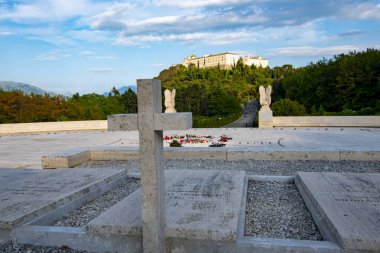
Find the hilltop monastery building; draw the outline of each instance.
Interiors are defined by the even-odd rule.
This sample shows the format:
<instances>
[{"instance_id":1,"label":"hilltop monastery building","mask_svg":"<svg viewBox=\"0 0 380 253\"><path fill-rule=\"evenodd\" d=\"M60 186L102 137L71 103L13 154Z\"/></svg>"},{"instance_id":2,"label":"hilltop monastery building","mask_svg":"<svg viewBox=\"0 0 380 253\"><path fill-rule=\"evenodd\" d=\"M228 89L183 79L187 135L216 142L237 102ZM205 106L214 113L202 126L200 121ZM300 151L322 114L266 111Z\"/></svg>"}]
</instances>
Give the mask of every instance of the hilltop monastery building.
<instances>
[{"instance_id":1,"label":"hilltop monastery building","mask_svg":"<svg viewBox=\"0 0 380 253\"><path fill-rule=\"evenodd\" d=\"M220 69L230 69L235 66L235 65L240 58L242 58L244 64L249 66L253 65L264 68L268 66L268 60L261 57L244 56L233 53L225 52L227 53L223 53L211 55L206 55L202 57L198 57L194 55L186 57L182 63L182 65L188 67L189 64L193 63L196 67L201 68L216 67L220 66Z\"/></svg>"}]
</instances>

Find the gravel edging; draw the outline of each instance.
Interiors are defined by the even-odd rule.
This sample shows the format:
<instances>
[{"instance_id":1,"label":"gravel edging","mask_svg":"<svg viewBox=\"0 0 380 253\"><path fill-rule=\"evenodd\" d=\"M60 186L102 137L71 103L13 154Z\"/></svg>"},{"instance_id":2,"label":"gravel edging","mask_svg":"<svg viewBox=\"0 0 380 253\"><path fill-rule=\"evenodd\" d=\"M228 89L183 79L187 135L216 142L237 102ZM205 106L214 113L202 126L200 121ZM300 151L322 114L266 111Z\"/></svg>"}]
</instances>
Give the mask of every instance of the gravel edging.
<instances>
[{"instance_id":1,"label":"gravel edging","mask_svg":"<svg viewBox=\"0 0 380 253\"><path fill-rule=\"evenodd\" d=\"M165 169L192 169L196 170L207 169L214 169L235 171L240 170L245 171L250 174L263 175L273 175L294 176L298 171L309 172L343 172L366 173L380 173L380 161L365 161L349 160L333 161L317 160L311 161L297 160L291 161L273 160L269 161L259 160L238 160L234 161L230 160L165 160ZM81 167L104 168L123 168L128 170L128 172L139 172L139 161L91 161L78 166Z\"/></svg>"},{"instance_id":2,"label":"gravel edging","mask_svg":"<svg viewBox=\"0 0 380 253\"><path fill-rule=\"evenodd\" d=\"M118 202L140 187L140 180L138 179L127 178L114 188L101 196L83 205L77 209L69 213L53 223L52 226L77 227L82 227L105 211Z\"/></svg>"},{"instance_id":3,"label":"gravel edging","mask_svg":"<svg viewBox=\"0 0 380 253\"><path fill-rule=\"evenodd\" d=\"M16 244L11 241L6 242L8 243L0 244L0 252L3 253L91 253L87 251L82 251L74 250L65 246L59 247L50 247L42 246L27 244Z\"/></svg>"},{"instance_id":4,"label":"gravel edging","mask_svg":"<svg viewBox=\"0 0 380 253\"><path fill-rule=\"evenodd\" d=\"M321 241L323 238L314 222L312 217L305 205L302 198L293 182L259 181L249 180L248 185L245 230L245 235L249 236L269 238L287 239L308 240Z\"/></svg>"}]
</instances>

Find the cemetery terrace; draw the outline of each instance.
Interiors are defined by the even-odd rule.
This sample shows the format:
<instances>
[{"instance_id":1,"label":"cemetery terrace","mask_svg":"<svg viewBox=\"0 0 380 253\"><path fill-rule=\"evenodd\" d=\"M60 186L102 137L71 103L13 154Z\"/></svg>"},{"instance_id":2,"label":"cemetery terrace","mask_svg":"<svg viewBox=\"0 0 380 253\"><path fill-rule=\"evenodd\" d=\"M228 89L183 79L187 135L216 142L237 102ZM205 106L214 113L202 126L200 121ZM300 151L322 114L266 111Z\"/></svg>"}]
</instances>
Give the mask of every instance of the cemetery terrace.
<instances>
[{"instance_id":1,"label":"cemetery terrace","mask_svg":"<svg viewBox=\"0 0 380 253\"><path fill-rule=\"evenodd\" d=\"M344 128L208 129L191 129L191 113L162 113L161 83L157 80L138 80L138 114L110 115L108 119L109 132L63 133L46 133L15 135L2 135L0 169L0 251L8 252L16 246L30 250L59 248L63 246L79 251L100 252L343 252L378 252L380 248L380 204L380 137L378 128ZM164 147L164 136L183 135L198 136L225 136L228 140L226 147ZM36 168L19 170L14 168ZM51 170L37 170L43 167Z\"/></svg>"}]
</instances>

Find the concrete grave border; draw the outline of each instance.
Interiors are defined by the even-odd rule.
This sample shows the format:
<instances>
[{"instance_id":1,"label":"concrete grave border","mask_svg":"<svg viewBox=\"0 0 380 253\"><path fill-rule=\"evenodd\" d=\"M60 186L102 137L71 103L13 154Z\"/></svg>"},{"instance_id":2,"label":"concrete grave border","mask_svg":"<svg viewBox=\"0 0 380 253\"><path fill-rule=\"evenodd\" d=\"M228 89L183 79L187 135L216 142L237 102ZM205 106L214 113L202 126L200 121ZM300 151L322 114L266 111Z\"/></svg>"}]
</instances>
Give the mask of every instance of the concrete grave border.
<instances>
[{"instance_id":1,"label":"concrete grave border","mask_svg":"<svg viewBox=\"0 0 380 253\"><path fill-rule=\"evenodd\" d=\"M55 227L47 226L50 222L61 215L64 210L63 206L60 210L55 210L50 213L12 231L10 238L19 243L27 243L54 246L60 246L65 245L75 249L102 252L137 252L142 252L142 242L141 237L133 236L115 236L87 233L85 228L61 227ZM270 253L286 253L301 252L310 253L314 252L329 253L344 253L345 251L333 242L325 241L315 241L284 239L278 239L251 237L244 236L244 229L246 201L242 201L241 206L241 212L239 216L239 227L237 240L232 242L207 240L191 240L180 238L166 238L167 252L177 253L204 252L216 252L225 253L233 252L240 253L247 252ZM247 199L247 188L249 180L280 181L294 181L295 177L289 176L264 176L246 175L244 184L243 199ZM140 173L132 173L127 175L136 178L140 177ZM74 208L78 203L68 203L67 206Z\"/></svg>"},{"instance_id":2,"label":"concrete grave border","mask_svg":"<svg viewBox=\"0 0 380 253\"><path fill-rule=\"evenodd\" d=\"M14 232L26 225L32 225L37 224L44 225L49 224L55 220L59 219L65 214L70 212L76 209L85 203L90 201L98 197L112 189L121 182L126 179L129 175L126 170L121 172L106 179L105 183L98 183L84 190L85 193L74 199L72 199L64 204L35 218L24 225L19 226L13 229L0 229L0 243L4 243L10 240Z\"/></svg>"}]
</instances>

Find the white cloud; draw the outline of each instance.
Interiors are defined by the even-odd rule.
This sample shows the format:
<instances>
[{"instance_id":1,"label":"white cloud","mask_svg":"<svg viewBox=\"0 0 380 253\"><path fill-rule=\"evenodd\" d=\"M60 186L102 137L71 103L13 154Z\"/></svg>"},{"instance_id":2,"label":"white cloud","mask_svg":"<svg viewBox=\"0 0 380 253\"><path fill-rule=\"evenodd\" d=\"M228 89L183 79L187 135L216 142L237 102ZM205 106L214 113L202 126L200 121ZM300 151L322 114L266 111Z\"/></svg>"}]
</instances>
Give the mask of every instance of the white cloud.
<instances>
[{"instance_id":1,"label":"white cloud","mask_svg":"<svg viewBox=\"0 0 380 253\"><path fill-rule=\"evenodd\" d=\"M158 43L164 41L177 41L187 43L193 43L207 45L223 45L239 43L253 42L257 40L257 34L252 32L246 31L236 31L238 32L218 33L196 33L176 34L152 35L135 36L131 36L119 37L113 44L129 46L138 45L143 45L147 43Z\"/></svg>"},{"instance_id":2,"label":"white cloud","mask_svg":"<svg viewBox=\"0 0 380 253\"><path fill-rule=\"evenodd\" d=\"M95 15L86 17L80 21L85 24L89 24L91 28L96 29L104 29L102 28L111 29L120 29L125 28L125 22L131 14L131 10L133 9L133 5L128 3L119 3L117 2L112 5L107 7L105 11L96 13Z\"/></svg>"},{"instance_id":3,"label":"white cloud","mask_svg":"<svg viewBox=\"0 0 380 253\"><path fill-rule=\"evenodd\" d=\"M312 45L318 41L327 43L328 39L337 40L339 36L332 36L320 29L319 23L334 18L339 20L343 18L352 19L380 19L380 5L367 0L359 1L354 0L350 1L339 0L337 5L321 0L308 4L301 0L295 1L283 0L279 1L269 0L184 0L180 1L164 0L143 0L136 3L132 1L63 0L30 0L0 7L0 25L3 20L26 24L15 28L12 33L36 40L40 40L59 45L90 41L99 43L132 46L137 45L146 47L152 44L167 41L174 41L214 46L250 43L265 41L282 41L285 47L289 47L301 45ZM114 59L114 56L95 56L99 59ZM0 36L10 35L0 32ZM3 30L10 30L6 25Z\"/></svg>"},{"instance_id":4,"label":"white cloud","mask_svg":"<svg viewBox=\"0 0 380 253\"><path fill-rule=\"evenodd\" d=\"M116 57L112 55L100 55L102 56L97 55L97 53L93 51L87 50L79 52L80 55L83 55L90 58L94 59L107 60L111 60L116 59Z\"/></svg>"},{"instance_id":5,"label":"white cloud","mask_svg":"<svg viewBox=\"0 0 380 253\"><path fill-rule=\"evenodd\" d=\"M103 9L105 5L104 3L94 2L89 1L91 0L33 0L22 3L16 3L11 9L5 8L0 9L0 19L9 20L16 22L25 23L33 23L48 22L61 21L67 18L81 16L91 15Z\"/></svg>"},{"instance_id":6,"label":"white cloud","mask_svg":"<svg viewBox=\"0 0 380 253\"><path fill-rule=\"evenodd\" d=\"M163 5L166 6L176 6L182 8L196 8L210 6L217 6L232 5L246 3L251 2L248 0L198 0L183 0L179 1L167 0L158 0L154 2L156 3L155 4L159 6Z\"/></svg>"},{"instance_id":7,"label":"white cloud","mask_svg":"<svg viewBox=\"0 0 380 253\"><path fill-rule=\"evenodd\" d=\"M117 58L114 56L108 55L104 55L106 56L93 56L94 59L109 60L113 60Z\"/></svg>"},{"instance_id":8,"label":"white cloud","mask_svg":"<svg viewBox=\"0 0 380 253\"><path fill-rule=\"evenodd\" d=\"M0 36L8 36L13 35L13 33L6 31L2 31L4 32L0 32Z\"/></svg>"},{"instance_id":9,"label":"white cloud","mask_svg":"<svg viewBox=\"0 0 380 253\"><path fill-rule=\"evenodd\" d=\"M97 54L93 51L89 51L88 50L84 51L81 51L80 54L83 55L93 55Z\"/></svg>"},{"instance_id":10,"label":"white cloud","mask_svg":"<svg viewBox=\"0 0 380 253\"><path fill-rule=\"evenodd\" d=\"M108 31L90 30L70 30L64 33L64 34L72 40L87 41L106 43L107 43L111 42L114 35L113 33Z\"/></svg>"},{"instance_id":11,"label":"white cloud","mask_svg":"<svg viewBox=\"0 0 380 253\"><path fill-rule=\"evenodd\" d=\"M375 20L380 20L380 3L376 4L368 3L360 3L358 4L351 4L344 6L346 7L342 9L341 15L344 17L352 19L366 20L370 19Z\"/></svg>"},{"instance_id":12,"label":"white cloud","mask_svg":"<svg viewBox=\"0 0 380 253\"><path fill-rule=\"evenodd\" d=\"M65 53L61 50L60 49L50 50L49 52L38 55L32 59L42 61L57 61L66 58L70 56L70 54Z\"/></svg>"},{"instance_id":13,"label":"white cloud","mask_svg":"<svg viewBox=\"0 0 380 253\"><path fill-rule=\"evenodd\" d=\"M318 47L303 46L305 47L289 47L279 48L271 50L269 56L276 57L320 57L327 56L325 57L336 55L336 54L347 53L351 51L360 51L364 50L368 47L366 46L343 45L338 46Z\"/></svg>"}]
</instances>

